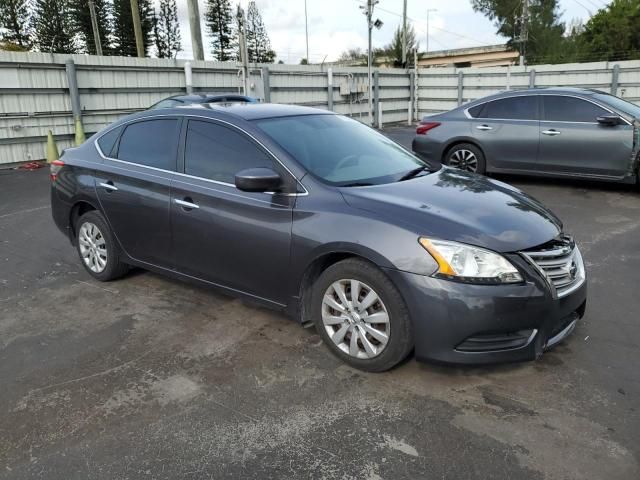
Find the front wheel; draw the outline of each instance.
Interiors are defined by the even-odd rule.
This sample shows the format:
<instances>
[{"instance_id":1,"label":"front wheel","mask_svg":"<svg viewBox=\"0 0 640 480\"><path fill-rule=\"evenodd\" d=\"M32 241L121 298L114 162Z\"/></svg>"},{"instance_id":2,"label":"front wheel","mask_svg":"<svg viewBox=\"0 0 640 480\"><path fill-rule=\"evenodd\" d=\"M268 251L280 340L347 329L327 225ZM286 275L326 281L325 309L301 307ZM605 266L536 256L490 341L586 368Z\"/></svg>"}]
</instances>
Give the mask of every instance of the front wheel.
<instances>
[{"instance_id":1,"label":"front wheel","mask_svg":"<svg viewBox=\"0 0 640 480\"><path fill-rule=\"evenodd\" d=\"M486 161L483 152L475 145L467 143L463 143L454 146L448 151L445 157L444 163L449 166L474 173L484 174L486 170Z\"/></svg>"},{"instance_id":2,"label":"front wheel","mask_svg":"<svg viewBox=\"0 0 640 480\"><path fill-rule=\"evenodd\" d=\"M121 277L127 272L129 267L121 261L120 251L113 235L106 221L99 211L89 211L79 218L76 225L77 236L76 241L78 253L85 269L95 279L101 281L109 281Z\"/></svg>"},{"instance_id":3,"label":"front wheel","mask_svg":"<svg viewBox=\"0 0 640 480\"><path fill-rule=\"evenodd\" d=\"M347 259L331 266L325 270L314 284L311 301L312 315L316 328L325 343L335 355L351 366L365 371L378 372L388 370L407 357L413 347L412 327L407 308L398 290L382 271L368 262L358 259Z\"/></svg>"}]
</instances>

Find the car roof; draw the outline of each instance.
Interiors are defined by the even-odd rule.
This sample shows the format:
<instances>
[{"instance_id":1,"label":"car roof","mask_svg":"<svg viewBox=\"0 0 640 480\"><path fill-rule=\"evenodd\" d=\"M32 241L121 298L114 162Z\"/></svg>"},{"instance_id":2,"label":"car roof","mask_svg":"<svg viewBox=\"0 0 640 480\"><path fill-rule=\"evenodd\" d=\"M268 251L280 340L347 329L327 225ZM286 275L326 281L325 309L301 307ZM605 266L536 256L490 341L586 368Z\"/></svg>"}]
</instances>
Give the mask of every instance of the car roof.
<instances>
[{"instance_id":1,"label":"car roof","mask_svg":"<svg viewBox=\"0 0 640 480\"><path fill-rule=\"evenodd\" d=\"M307 115L330 114L334 114L333 112L321 109L294 105L263 103L202 103L175 107L173 110L182 114L193 113L200 115L204 112L212 112L232 115L247 120L255 120L269 118Z\"/></svg>"},{"instance_id":2,"label":"car roof","mask_svg":"<svg viewBox=\"0 0 640 480\"><path fill-rule=\"evenodd\" d=\"M155 110L146 110L134 113L118 120L99 133L103 134L107 131L134 120L157 117L163 117L175 115L192 115L217 119L226 119L230 121L257 120L269 118L288 117L310 115L335 115L334 112L316 108L276 104L252 103L199 103L187 105L172 107Z\"/></svg>"},{"instance_id":3,"label":"car roof","mask_svg":"<svg viewBox=\"0 0 640 480\"><path fill-rule=\"evenodd\" d=\"M187 102L192 102L203 103L220 98L225 98L230 96L240 98L252 98L235 92L226 92L224 93L206 93L194 94L176 95L166 98L168 99Z\"/></svg>"}]
</instances>

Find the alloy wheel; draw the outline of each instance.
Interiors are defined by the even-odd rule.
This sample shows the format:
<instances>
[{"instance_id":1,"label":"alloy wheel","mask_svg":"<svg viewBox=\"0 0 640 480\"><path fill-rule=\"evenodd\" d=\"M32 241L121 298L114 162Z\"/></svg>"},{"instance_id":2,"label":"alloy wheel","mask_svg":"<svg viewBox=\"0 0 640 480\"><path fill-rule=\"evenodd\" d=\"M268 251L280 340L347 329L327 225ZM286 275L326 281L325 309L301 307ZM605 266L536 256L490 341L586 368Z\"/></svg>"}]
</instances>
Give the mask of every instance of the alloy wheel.
<instances>
[{"instance_id":1,"label":"alloy wheel","mask_svg":"<svg viewBox=\"0 0 640 480\"><path fill-rule=\"evenodd\" d=\"M452 167L471 172L476 172L478 167L478 160L476 156L472 151L464 149L459 149L452 153L449 159L449 165Z\"/></svg>"},{"instance_id":2,"label":"alloy wheel","mask_svg":"<svg viewBox=\"0 0 640 480\"><path fill-rule=\"evenodd\" d=\"M388 311L378 294L368 285L358 280L352 279L344 279L333 282L325 292L322 303L322 319L326 332L337 347L350 356L361 359L369 359L380 355L387 345L389 340L390 327Z\"/></svg>"},{"instance_id":3,"label":"alloy wheel","mask_svg":"<svg viewBox=\"0 0 640 480\"><path fill-rule=\"evenodd\" d=\"M103 272L107 265L107 254L106 243L103 235L99 228L94 224L90 222L86 222L81 225L78 236L81 257L85 264L92 272L97 273Z\"/></svg>"}]
</instances>

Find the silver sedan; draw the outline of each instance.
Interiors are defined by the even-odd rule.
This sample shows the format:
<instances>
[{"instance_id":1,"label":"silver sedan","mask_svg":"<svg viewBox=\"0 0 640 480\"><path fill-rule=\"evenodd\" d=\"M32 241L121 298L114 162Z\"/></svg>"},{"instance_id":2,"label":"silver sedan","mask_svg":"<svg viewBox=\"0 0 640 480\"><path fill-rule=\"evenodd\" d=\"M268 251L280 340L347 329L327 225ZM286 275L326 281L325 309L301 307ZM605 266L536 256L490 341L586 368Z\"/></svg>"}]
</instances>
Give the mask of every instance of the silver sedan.
<instances>
[{"instance_id":1,"label":"silver sedan","mask_svg":"<svg viewBox=\"0 0 640 480\"><path fill-rule=\"evenodd\" d=\"M469 171L480 173L492 172L564 177L580 177L629 183L637 183L640 145L640 107L618 97L595 90L574 88L545 88L506 92L476 100L445 113L424 117L417 130L412 149L424 158Z\"/></svg>"}]
</instances>

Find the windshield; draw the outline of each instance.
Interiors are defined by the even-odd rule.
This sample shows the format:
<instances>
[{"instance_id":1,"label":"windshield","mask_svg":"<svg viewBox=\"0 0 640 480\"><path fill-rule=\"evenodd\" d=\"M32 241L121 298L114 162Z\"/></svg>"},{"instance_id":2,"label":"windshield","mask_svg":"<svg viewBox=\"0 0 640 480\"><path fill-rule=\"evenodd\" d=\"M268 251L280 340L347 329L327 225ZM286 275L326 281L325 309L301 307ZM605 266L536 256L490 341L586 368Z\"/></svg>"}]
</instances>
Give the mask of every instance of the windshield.
<instances>
[{"instance_id":1,"label":"windshield","mask_svg":"<svg viewBox=\"0 0 640 480\"><path fill-rule=\"evenodd\" d=\"M602 93L597 93L592 96L598 100L609 105L615 109L627 114L635 118L640 118L640 107L634 104L613 95Z\"/></svg>"},{"instance_id":2,"label":"windshield","mask_svg":"<svg viewBox=\"0 0 640 480\"><path fill-rule=\"evenodd\" d=\"M255 121L259 127L315 176L333 185L344 186L362 186L389 183L414 176L429 166L383 135L357 121L344 116L320 114L266 119Z\"/></svg>"}]
</instances>

